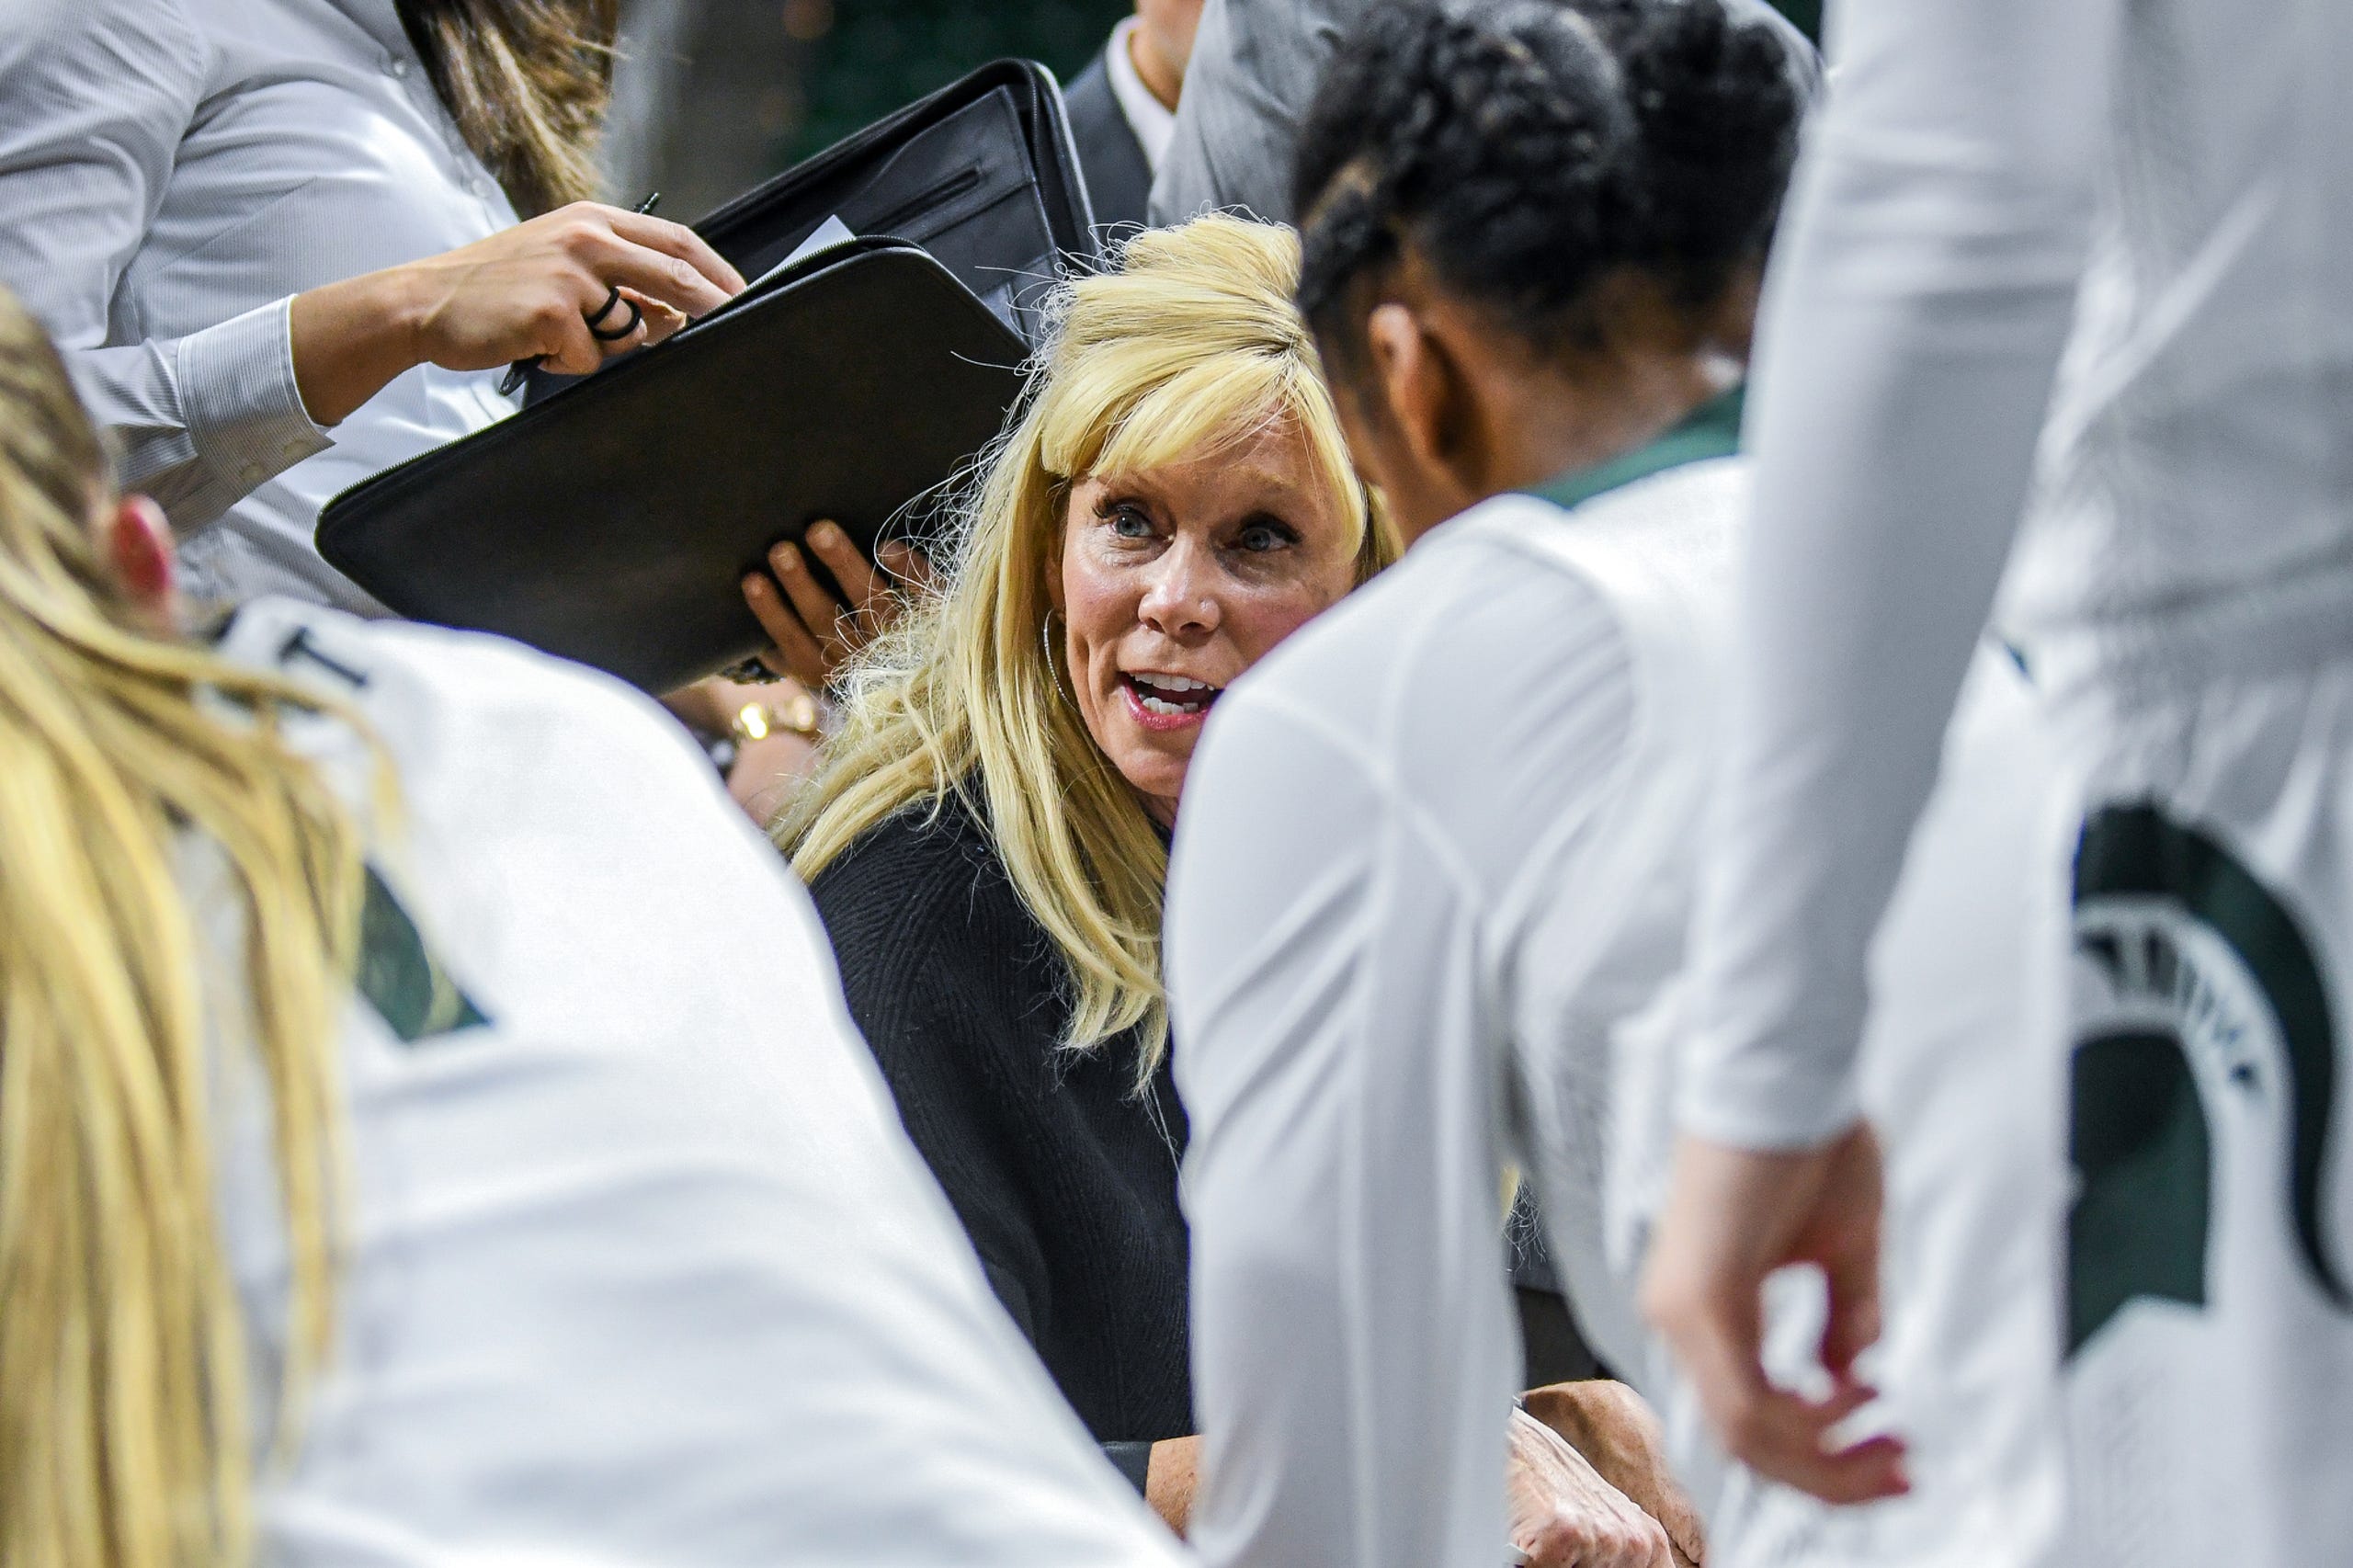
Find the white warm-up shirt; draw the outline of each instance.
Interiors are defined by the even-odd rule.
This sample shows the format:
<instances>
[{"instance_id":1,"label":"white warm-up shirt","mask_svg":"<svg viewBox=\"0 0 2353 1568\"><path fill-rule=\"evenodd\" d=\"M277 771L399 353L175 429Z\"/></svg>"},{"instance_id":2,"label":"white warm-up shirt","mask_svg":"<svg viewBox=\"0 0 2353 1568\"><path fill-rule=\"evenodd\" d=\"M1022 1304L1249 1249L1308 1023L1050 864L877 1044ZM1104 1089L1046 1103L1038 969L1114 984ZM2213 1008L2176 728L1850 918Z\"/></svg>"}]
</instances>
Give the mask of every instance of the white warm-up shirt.
<instances>
[{"instance_id":1,"label":"white warm-up shirt","mask_svg":"<svg viewBox=\"0 0 2353 1568\"><path fill-rule=\"evenodd\" d=\"M390 0L9 0L0 6L0 275L59 343L85 403L120 444L120 483L155 496L182 534L186 585L196 596L234 603L271 592L381 614L371 599L317 556L312 539L321 507L341 489L513 412L493 372L458 373L426 365L404 372L330 432L313 424L296 391L288 311L294 293L476 242L516 222L508 199L460 138Z\"/></svg>"},{"instance_id":2,"label":"white warm-up shirt","mask_svg":"<svg viewBox=\"0 0 2353 1568\"><path fill-rule=\"evenodd\" d=\"M828 944L808 899L671 722L618 684L498 641L269 599L245 607L223 645L231 658L291 674L356 709L381 741L398 781L398 819L377 818L359 988L338 1045L347 1111L351 1206L334 1359L314 1386L290 1469L263 1471L260 1557L270 1563L416 1568L465 1564L1173 1567L1182 1554L1088 1437L998 1304L846 1013ZM276 1211L267 1102L243 1054L223 1051L221 1189L225 1241L257 1350L262 1412L283 1349L284 1233ZM290 732L359 810L369 799L369 754L340 722L302 719ZM231 948L240 924L199 845L189 851L192 891Z\"/></svg>"},{"instance_id":3,"label":"white warm-up shirt","mask_svg":"<svg viewBox=\"0 0 2353 1568\"><path fill-rule=\"evenodd\" d=\"M2098 673L2106 657L2182 641L2165 623L2172 611L2353 570L2353 20L2344 0L1859 0L1833 8L1833 89L1811 130L1769 279L1755 385L1757 510L1734 668L1727 781L1713 829L1699 941L1708 983L1681 1114L1690 1131L1747 1147L1817 1142L1857 1115L1853 1062L1865 1006L1864 953L1933 776L1947 714L2026 515L2000 618L2044 684Z\"/></svg>"},{"instance_id":4,"label":"white warm-up shirt","mask_svg":"<svg viewBox=\"0 0 2353 1568\"><path fill-rule=\"evenodd\" d=\"M1712 749L1714 662L1728 611L1731 544L1747 495L1744 463L1720 457L1651 475L1570 510L1525 495L1493 499L1433 530L1391 570L1290 641L1221 699L1188 774L1169 882L1167 943L1178 1078L1192 1127L1181 1188L1192 1235L1195 1398L1205 1462L1189 1539L1218 1567L1488 1568L1504 1559L1506 1426L1520 1349L1495 1235L1502 1170L1516 1162L1534 1179L1566 1295L1595 1349L1631 1375L1645 1361L1624 1270L1608 1259L1602 1224L1615 1053L1653 1049L1682 962L1696 822Z\"/></svg>"}]
</instances>

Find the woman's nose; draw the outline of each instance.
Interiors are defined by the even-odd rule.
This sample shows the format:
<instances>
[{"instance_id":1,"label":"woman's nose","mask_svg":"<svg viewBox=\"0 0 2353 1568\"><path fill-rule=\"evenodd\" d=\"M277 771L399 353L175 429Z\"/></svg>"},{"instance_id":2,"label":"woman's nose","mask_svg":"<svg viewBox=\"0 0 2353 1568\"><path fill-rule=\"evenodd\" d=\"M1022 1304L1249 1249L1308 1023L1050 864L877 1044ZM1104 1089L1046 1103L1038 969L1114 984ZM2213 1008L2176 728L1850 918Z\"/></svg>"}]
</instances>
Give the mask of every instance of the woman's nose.
<instances>
[{"instance_id":1,"label":"woman's nose","mask_svg":"<svg viewBox=\"0 0 2353 1568\"><path fill-rule=\"evenodd\" d=\"M1171 638L1202 635L1214 631L1222 619L1213 563L1205 560L1203 551L1192 541L1181 540L1148 566L1149 577L1138 609L1141 622Z\"/></svg>"}]
</instances>

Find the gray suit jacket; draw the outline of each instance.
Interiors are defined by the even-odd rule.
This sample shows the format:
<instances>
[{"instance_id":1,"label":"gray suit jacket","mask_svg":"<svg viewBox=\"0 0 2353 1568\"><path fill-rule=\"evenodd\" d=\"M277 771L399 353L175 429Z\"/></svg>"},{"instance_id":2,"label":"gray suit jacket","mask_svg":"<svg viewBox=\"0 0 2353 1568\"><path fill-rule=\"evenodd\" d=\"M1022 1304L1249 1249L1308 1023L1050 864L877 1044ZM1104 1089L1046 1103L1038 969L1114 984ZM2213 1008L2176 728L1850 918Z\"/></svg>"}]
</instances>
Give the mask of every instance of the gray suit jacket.
<instances>
[{"instance_id":1,"label":"gray suit jacket","mask_svg":"<svg viewBox=\"0 0 2353 1568\"><path fill-rule=\"evenodd\" d=\"M1154 224L1169 224L1211 209L1238 207L1267 220L1292 222L1290 187L1298 131L1325 67L1347 32L1374 0L1207 0L1177 108L1174 138L1151 192L1150 211ZM1768 17L1787 34L1793 67L1813 92L1820 80L1819 56L1802 32L1761 0L1732 0Z\"/></svg>"}]
</instances>

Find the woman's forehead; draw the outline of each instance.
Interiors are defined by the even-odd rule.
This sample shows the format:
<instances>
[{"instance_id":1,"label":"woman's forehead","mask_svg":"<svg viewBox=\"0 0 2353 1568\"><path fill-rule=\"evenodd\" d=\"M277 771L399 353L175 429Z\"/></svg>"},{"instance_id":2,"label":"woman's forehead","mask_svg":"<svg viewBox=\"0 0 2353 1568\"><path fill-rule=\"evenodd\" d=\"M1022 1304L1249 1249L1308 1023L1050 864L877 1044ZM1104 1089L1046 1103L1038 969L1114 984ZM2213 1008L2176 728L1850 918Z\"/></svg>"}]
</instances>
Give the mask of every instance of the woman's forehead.
<instances>
[{"instance_id":1,"label":"woman's forehead","mask_svg":"<svg viewBox=\"0 0 2353 1568\"><path fill-rule=\"evenodd\" d=\"M1176 453L1116 468L1099 465L1078 483L1115 487L1245 489L1322 495L1333 487L1302 422L1289 415L1252 423Z\"/></svg>"}]
</instances>

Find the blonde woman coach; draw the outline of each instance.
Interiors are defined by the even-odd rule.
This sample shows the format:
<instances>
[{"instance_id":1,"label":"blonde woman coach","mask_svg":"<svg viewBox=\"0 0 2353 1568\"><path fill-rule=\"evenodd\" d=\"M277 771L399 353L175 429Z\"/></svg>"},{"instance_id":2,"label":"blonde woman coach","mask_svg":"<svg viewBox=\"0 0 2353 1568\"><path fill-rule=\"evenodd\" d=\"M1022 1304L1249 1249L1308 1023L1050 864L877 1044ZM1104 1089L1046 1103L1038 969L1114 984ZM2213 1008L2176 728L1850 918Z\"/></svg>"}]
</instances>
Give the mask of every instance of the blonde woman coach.
<instances>
[{"instance_id":1,"label":"blonde woman coach","mask_svg":"<svg viewBox=\"0 0 2353 1568\"><path fill-rule=\"evenodd\" d=\"M1185 1301L1187 1238L1174 1183L1185 1125L1168 1074L1158 934L1167 840L1192 745L1218 694L1264 653L1388 560L1387 535L1355 475L1304 330L1288 299L1297 246L1288 231L1216 217L1133 239L1117 269L1069 285L1039 382L978 486L943 585L850 667L842 728L776 828L832 931L852 1010L1004 1301L1087 1426L1142 1485L1151 1444L1191 1433Z\"/></svg>"}]
</instances>

